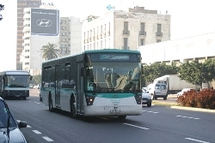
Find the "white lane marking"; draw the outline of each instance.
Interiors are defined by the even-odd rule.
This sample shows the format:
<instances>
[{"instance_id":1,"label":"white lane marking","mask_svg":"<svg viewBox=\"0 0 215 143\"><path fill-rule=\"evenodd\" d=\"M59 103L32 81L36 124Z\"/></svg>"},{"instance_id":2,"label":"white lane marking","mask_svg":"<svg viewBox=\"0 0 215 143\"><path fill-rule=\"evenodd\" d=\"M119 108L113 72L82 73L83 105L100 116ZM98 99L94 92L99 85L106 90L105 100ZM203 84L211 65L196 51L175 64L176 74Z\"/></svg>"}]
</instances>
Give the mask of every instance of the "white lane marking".
<instances>
[{"instance_id":1,"label":"white lane marking","mask_svg":"<svg viewBox=\"0 0 215 143\"><path fill-rule=\"evenodd\" d=\"M50 138L46 136L43 136L42 138L49 142L53 142L55 141Z\"/></svg>"},{"instance_id":2,"label":"white lane marking","mask_svg":"<svg viewBox=\"0 0 215 143\"><path fill-rule=\"evenodd\" d=\"M122 123L125 125L131 126L137 128L145 130L149 130L150 129L145 127L139 126L138 126L126 123Z\"/></svg>"},{"instance_id":3,"label":"white lane marking","mask_svg":"<svg viewBox=\"0 0 215 143\"><path fill-rule=\"evenodd\" d=\"M180 115L176 115L176 117L180 118L184 118L191 119L199 120L200 118L191 117L187 116Z\"/></svg>"},{"instance_id":4,"label":"white lane marking","mask_svg":"<svg viewBox=\"0 0 215 143\"><path fill-rule=\"evenodd\" d=\"M36 134L43 134L37 130L31 130Z\"/></svg>"},{"instance_id":5,"label":"white lane marking","mask_svg":"<svg viewBox=\"0 0 215 143\"><path fill-rule=\"evenodd\" d=\"M33 128L29 125L27 125L27 128Z\"/></svg>"},{"instance_id":6,"label":"white lane marking","mask_svg":"<svg viewBox=\"0 0 215 143\"><path fill-rule=\"evenodd\" d=\"M206 141L205 141L192 138L186 138L184 139L188 140L200 143L211 143Z\"/></svg>"},{"instance_id":7,"label":"white lane marking","mask_svg":"<svg viewBox=\"0 0 215 143\"><path fill-rule=\"evenodd\" d=\"M157 114L159 112L153 111L143 110L143 112L153 113Z\"/></svg>"},{"instance_id":8,"label":"white lane marking","mask_svg":"<svg viewBox=\"0 0 215 143\"><path fill-rule=\"evenodd\" d=\"M33 102L36 104L42 104L39 102Z\"/></svg>"}]
</instances>

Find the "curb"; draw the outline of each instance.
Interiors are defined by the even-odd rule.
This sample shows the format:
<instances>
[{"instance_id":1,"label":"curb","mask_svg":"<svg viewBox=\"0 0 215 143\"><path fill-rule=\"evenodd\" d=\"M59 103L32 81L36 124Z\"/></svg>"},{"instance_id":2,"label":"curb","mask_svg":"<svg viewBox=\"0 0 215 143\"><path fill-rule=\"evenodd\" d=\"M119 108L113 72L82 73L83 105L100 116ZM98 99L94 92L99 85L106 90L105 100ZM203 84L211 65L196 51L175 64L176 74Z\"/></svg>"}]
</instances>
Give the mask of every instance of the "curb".
<instances>
[{"instance_id":1,"label":"curb","mask_svg":"<svg viewBox=\"0 0 215 143\"><path fill-rule=\"evenodd\" d=\"M215 113L215 110L213 109L206 109L198 108L190 107L176 106L170 106L171 108L178 109L188 110L195 111L204 112Z\"/></svg>"},{"instance_id":2,"label":"curb","mask_svg":"<svg viewBox=\"0 0 215 143\"><path fill-rule=\"evenodd\" d=\"M169 106L170 108L177 109L186 110L195 111L202 112L215 113L215 109L206 109L202 108L188 107L176 105L172 105L174 104L178 104L177 103L173 103L163 102L155 102L152 104L156 105L165 106Z\"/></svg>"}]
</instances>

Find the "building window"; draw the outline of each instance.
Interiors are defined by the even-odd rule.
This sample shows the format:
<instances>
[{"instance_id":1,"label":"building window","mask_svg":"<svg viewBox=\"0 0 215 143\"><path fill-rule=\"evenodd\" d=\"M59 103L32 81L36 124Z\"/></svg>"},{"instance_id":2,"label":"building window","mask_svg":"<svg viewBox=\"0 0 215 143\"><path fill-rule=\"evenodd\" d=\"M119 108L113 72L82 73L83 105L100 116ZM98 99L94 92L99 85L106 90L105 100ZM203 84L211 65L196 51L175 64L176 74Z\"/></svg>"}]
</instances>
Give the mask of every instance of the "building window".
<instances>
[{"instance_id":1,"label":"building window","mask_svg":"<svg viewBox=\"0 0 215 143\"><path fill-rule=\"evenodd\" d=\"M130 31L128 29L128 22L126 20L124 23L124 27L123 34L130 34Z\"/></svg>"},{"instance_id":2,"label":"building window","mask_svg":"<svg viewBox=\"0 0 215 143\"><path fill-rule=\"evenodd\" d=\"M161 24L157 24L157 32L161 32Z\"/></svg>"},{"instance_id":3,"label":"building window","mask_svg":"<svg viewBox=\"0 0 215 143\"><path fill-rule=\"evenodd\" d=\"M162 28L161 30L162 25L161 24L157 24L157 29L156 36L162 36L164 34L161 32Z\"/></svg>"},{"instance_id":4,"label":"building window","mask_svg":"<svg viewBox=\"0 0 215 143\"><path fill-rule=\"evenodd\" d=\"M144 32L145 30L145 23L141 23L141 32Z\"/></svg>"},{"instance_id":5,"label":"building window","mask_svg":"<svg viewBox=\"0 0 215 143\"><path fill-rule=\"evenodd\" d=\"M142 35L146 35L145 28L145 23L140 23L140 30L139 34Z\"/></svg>"},{"instance_id":6,"label":"building window","mask_svg":"<svg viewBox=\"0 0 215 143\"><path fill-rule=\"evenodd\" d=\"M124 31L128 31L128 22L126 20L124 23Z\"/></svg>"},{"instance_id":7,"label":"building window","mask_svg":"<svg viewBox=\"0 0 215 143\"><path fill-rule=\"evenodd\" d=\"M126 49L124 50L129 49L128 46L128 38L124 38L124 45L123 49Z\"/></svg>"},{"instance_id":8,"label":"building window","mask_svg":"<svg viewBox=\"0 0 215 143\"><path fill-rule=\"evenodd\" d=\"M145 39L140 39L140 43L141 45L145 45Z\"/></svg>"}]
</instances>

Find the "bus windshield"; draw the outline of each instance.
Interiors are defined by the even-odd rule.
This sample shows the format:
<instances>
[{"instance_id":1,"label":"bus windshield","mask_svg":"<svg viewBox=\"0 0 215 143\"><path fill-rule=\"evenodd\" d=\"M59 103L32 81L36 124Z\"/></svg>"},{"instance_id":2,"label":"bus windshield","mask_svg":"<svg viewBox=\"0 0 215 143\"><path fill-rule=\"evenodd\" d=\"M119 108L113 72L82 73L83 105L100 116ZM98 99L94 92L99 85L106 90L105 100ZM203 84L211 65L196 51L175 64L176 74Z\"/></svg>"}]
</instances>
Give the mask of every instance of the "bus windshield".
<instances>
[{"instance_id":1,"label":"bus windshield","mask_svg":"<svg viewBox=\"0 0 215 143\"><path fill-rule=\"evenodd\" d=\"M140 71L141 65L137 62L92 62L90 67L87 67L87 71L86 76L87 80L86 83L86 90L90 91L103 92L111 92L116 91L114 92L125 91L133 91L140 90L140 79L141 69Z\"/></svg>"},{"instance_id":2,"label":"bus windshield","mask_svg":"<svg viewBox=\"0 0 215 143\"><path fill-rule=\"evenodd\" d=\"M5 86L12 87L28 87L29 85L29 79L30 81L29 76L25 75L8 75L6 76L5 77Z\"/></svg>"}]
</instances>

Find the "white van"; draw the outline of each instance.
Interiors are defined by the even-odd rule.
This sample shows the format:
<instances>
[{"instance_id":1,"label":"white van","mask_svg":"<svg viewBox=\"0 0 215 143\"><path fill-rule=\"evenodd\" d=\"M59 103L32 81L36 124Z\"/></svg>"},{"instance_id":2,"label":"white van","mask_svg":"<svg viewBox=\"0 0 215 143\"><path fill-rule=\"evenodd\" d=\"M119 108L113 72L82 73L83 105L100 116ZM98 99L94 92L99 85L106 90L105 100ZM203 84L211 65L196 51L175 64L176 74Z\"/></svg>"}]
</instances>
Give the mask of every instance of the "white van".
<instances>
[{"instance_id":1,"label":"white van","mask_svg":"<svg viewBox=\"0 0 215 143\"><path fill-rule=\"evenodd\" d=\"M152 97L153 95L153 99L155 99L155 100L159 97L163 98L165 100L167 99L168 93L168 89L166 84L162 83L158 83L154 84L151 84L147 86L147 92L149 92Z\"/></svg>"}]
</instances>

